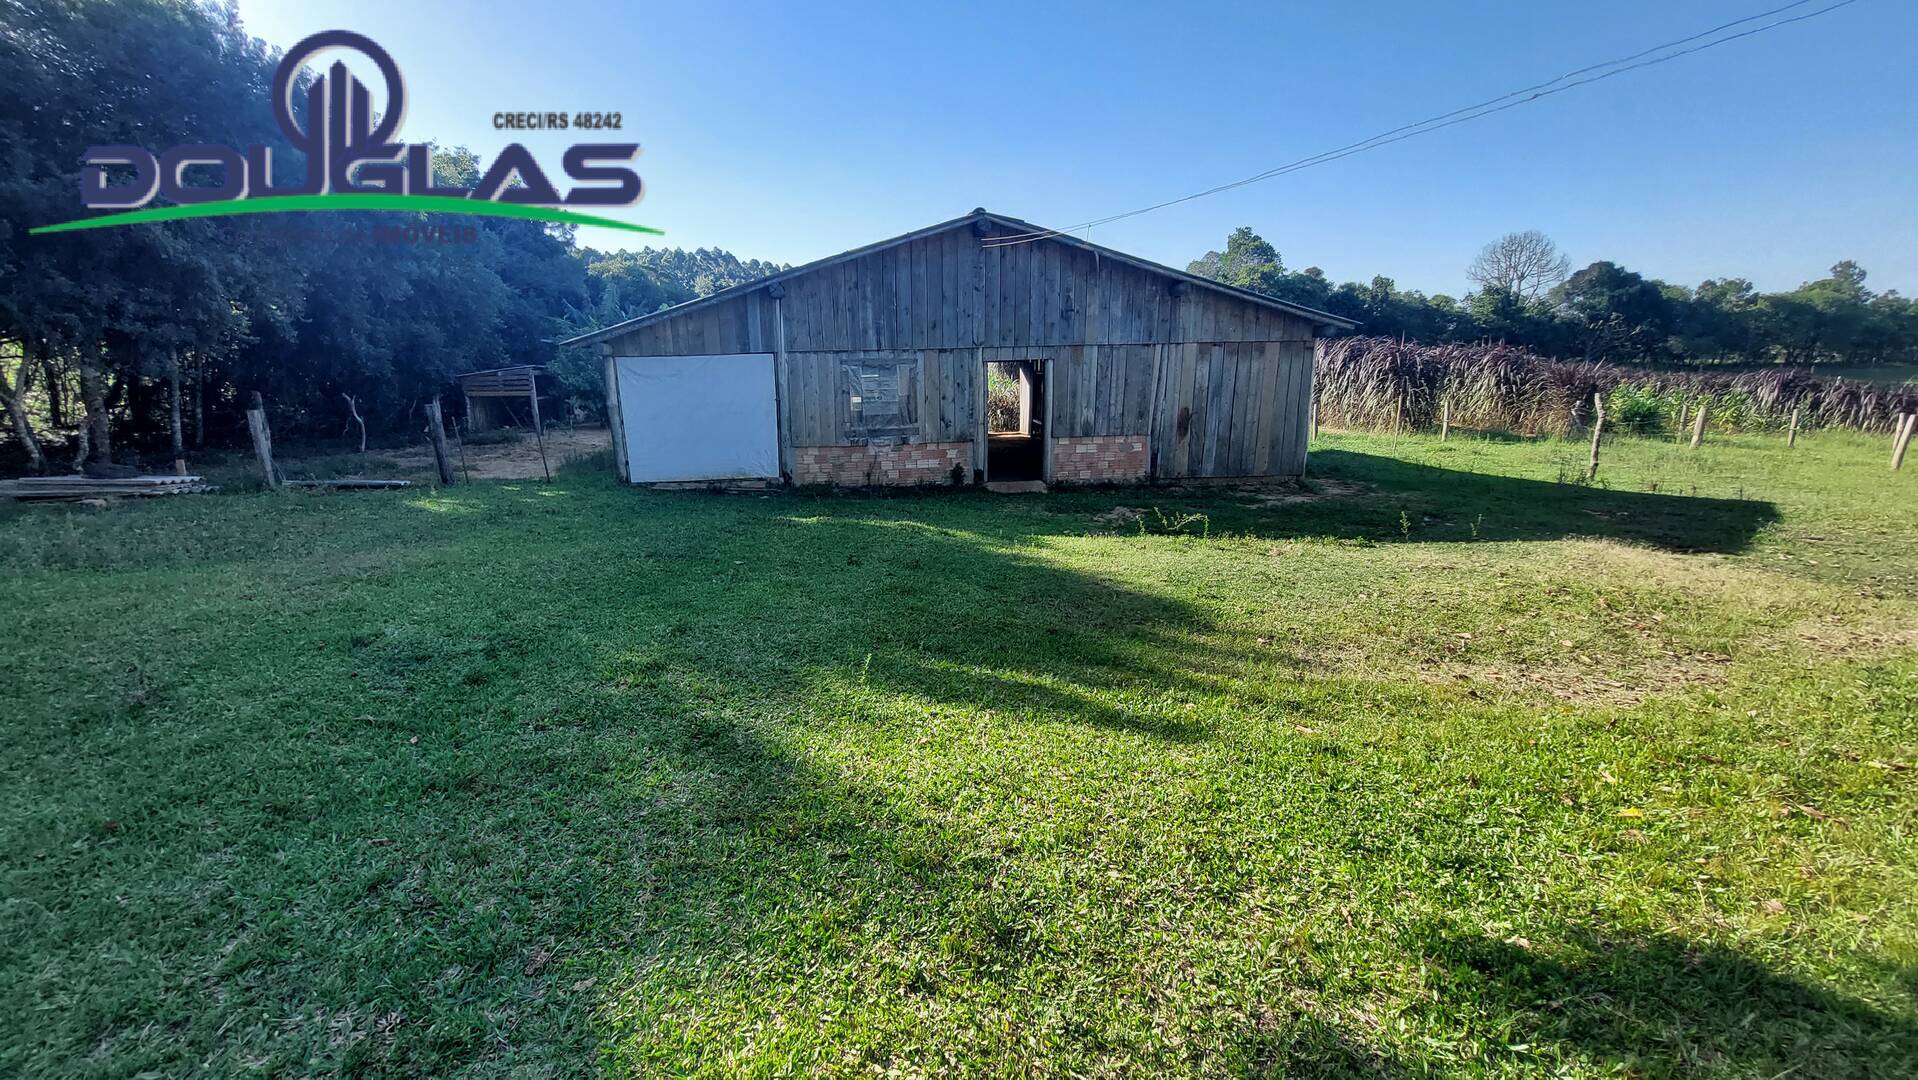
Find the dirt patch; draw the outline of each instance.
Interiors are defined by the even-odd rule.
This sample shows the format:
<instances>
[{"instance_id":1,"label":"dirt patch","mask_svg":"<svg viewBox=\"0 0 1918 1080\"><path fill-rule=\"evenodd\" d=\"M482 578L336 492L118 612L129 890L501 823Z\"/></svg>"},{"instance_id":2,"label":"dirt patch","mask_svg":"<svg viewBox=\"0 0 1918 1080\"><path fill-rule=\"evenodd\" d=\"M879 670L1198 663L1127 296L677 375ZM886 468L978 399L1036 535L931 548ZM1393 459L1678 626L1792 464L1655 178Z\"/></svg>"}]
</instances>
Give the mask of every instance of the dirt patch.
<instances>
[{"instance_id":1,"label":"dirt patch","mask_svg":"<svg viewBox=\"0 0 1918 1080\"><path fill-rule=\"evenodd\" d=\"M608 429L601 427L584 427L569 429L555 426L548 429L543 439L546 467L542 467L540 442L529 432L506 442L467 442L463 448L452 446L455 470L474 480L538 479L546 476L546 468L556 471L567 460L610 450L611 442ZM430 447L420 447L393 452L388 456L401 468L429 472L435 467Z\"/></svg>"},{"instance_id":2,"label":"dirt patch","mask_svg":"<svg viewBox=\"0 0 1918 1080\"><path fill-rule=\"evenodd\" d=\"M1113 526L1123 526L1135 523L1143 519L1149 513L1145 508L1120 506L1094 516L1093 521L1099 524Z\"/></svg>"},{"instance_id":3,"label":"dirt patch","mask_svg":"<svg viewBox=\"0 0 1918 1080\"><path fill-rule=\"evenodd\" d=\"M1667 696L1693 686L1720 685L1726 681L1724 662L1696 657L1675 657L1665 662L1610 671L1595 667L1578 668L1522 662L1499 663L1449 663L1422 668L1415 673L1421 682L1542 694L1570 703L1633 706L1655 696Z\"/></svg>"},{"instance_id":4,"label":"dirt patch","mask_svg":"<svg viewBox=\"0 0 1918 1080\"><path fill-rule=\"evenodd\" d=\"M1827 615L1820 618L1804 619L1789 629L1789 636L1815 657L1822 659L1877 659L1908 651L1918 651L1918 625L1888 617L1877 617L1863 623L1849 622L1837 615Z\"/></svg>"},{"instance_id":5,"label":"dirt patch","mask_svg":"<svg viewBox=\"0 0 1918 1080\"><path fill-rule=\"evenodd\" d=\"M1308 482L1286 481L1241 488L1238 493L1247 497L1251 505L1262 506L1287 505L1329 499L1353 497L1366 493L1367 489L1364 485L1331 478L1315 478Z\"/></svg>"},{"instance_id":6,"label":"dirt patch","mask_svg":"<svg viewBox=\"0 0 1918 1080\"><path fill-rule=\"evenodd\" d=\"M1661 656L1612 661L1595 659L1548 662L1519 656L1479 659L1406 656L1386 642L1369 644L1349 643L1314 646L1293 665L1301 674L1362 679L1387 684L1411 678L1427 685L1453 687L1479 699L1516 695L1551 698L1576 705L1633 706L1651 698L1669 696L1692 687L1725 684L1730 656L1668 652Z\"/></svg>"}]
</instances>

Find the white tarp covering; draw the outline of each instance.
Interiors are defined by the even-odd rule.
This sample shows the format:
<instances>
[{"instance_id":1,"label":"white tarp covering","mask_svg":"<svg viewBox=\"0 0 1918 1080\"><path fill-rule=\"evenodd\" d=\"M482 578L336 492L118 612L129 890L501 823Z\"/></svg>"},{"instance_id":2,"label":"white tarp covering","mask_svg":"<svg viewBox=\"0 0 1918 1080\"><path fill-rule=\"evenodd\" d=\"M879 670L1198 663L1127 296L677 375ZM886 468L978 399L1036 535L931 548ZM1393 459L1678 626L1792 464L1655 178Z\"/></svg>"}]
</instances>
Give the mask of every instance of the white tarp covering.
<instances>
[{"instance_id":1,"label":"white tarp covering","mask_svg":"<svg viewBox=\"0 0 1918 1080\"><path fill-rule=\"evenodd\" d=\"M640 357L616 357L615 372L631 481L636 483L779 477L774 365L772 354Z\"/></svg>"}]
</instances>

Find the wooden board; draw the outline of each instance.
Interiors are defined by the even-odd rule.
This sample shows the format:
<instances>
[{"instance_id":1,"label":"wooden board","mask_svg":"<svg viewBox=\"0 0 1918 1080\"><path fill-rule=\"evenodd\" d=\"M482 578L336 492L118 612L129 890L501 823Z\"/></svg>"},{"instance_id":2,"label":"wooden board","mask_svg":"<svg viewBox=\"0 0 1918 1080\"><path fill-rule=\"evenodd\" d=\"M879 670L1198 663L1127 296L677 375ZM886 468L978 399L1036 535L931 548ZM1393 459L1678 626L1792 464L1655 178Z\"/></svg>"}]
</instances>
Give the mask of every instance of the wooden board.
<instances>
[{"instance_id":1,"label":"wooden board","mask_svg":"<svg viewBox=\"0 0 1918 1080\"><path fill-rule=\"evenodd\" d=\"M1175 299L1165 276L1052 241L985 248L969 229L957 229L898 245L784 280L787 347L793 351L901 350L1016 345L1151 344L1173 341L1311 340L1314 329L1308 321L1245 300L1189 286ZM766 351L773 339L773 306L756 290L656 321L608 340L614 355L634 356Z\"/></svg>"},{"instance_id":2,"label":"wooden board","mask_svg":"<svg viewBox=\"0 0 1918 1080\"><path fill-rule=\"evenodd\" d=\"M1049 240L1001 246L986 244L969 228L955 228L837 261L779 281L780 298L758 289L713 301L608 339L606 353L634 357L774 352L783 464L791 447L846 445L844 364L863 360L912 362L917 409L912 441L974 441L983 412L983 363L1020 358L1045 362L1050 435L1064 437L1150 434L1152 474L1159 477L1294 475L1303 469L1311 385L1312 324L1302 317L1188 283L1072 244Z\"/></svg>"}]
</instances>

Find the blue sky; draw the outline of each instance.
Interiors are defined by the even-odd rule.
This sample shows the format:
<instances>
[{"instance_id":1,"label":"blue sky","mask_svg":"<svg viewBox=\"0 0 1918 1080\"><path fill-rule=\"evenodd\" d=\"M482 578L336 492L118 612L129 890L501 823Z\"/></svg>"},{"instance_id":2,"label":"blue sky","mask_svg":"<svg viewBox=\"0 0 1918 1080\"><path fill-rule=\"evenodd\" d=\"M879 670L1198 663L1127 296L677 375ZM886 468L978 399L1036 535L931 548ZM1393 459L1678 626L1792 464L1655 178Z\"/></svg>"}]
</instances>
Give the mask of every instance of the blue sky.
<instances>
[{"instance_id":1,"label":"blue sky","mask_svg":"<svg viewBox=\"0 0 1918 1080\"><path fill-rule=\"evenodd\" d=\"M992 4L988 5L443 3L420 0L240 0L249 31L282 48L321 28L367 33L395 55L410 94L404 138L467 144L486 157L513 138L491 127L496 110L621 111L626 137L640 142L647 198L622 216L665 229L668 246L721 246L742 256L800 263L984 207L1058 227L1181 195L1778 5L1785 0L1614 0L1601 4L1392 0L1366 4ZM1676 283L1737 274L1768 288L1790 288L1848 257L1865 264L1873 286L1918 294L1918 6L1902 0L1863 0L1825 16L1327 165L1094 230L1093 240L1181 267L1243 223L1273 241L1293 269L1317 264L1338 281L1388 274L1403 287L1459 294L1477 248L1505 231L1537 227L1555 238L1578 266L1601 257ZM517 135L553 166L577 132ZM586 230L583 243L630 247L610 232Z\"/></svg>"}]
</instances>

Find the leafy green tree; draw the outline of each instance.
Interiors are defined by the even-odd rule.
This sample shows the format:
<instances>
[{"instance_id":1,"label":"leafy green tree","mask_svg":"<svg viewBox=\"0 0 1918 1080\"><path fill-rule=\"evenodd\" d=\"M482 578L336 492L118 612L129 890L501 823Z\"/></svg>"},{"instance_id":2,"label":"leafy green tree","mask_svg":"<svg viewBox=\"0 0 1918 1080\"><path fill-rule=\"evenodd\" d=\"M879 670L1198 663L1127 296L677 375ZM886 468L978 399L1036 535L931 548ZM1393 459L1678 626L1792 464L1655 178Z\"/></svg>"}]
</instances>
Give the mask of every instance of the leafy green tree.
<instances>
[{"instance_id":1,"label":"leafy green tree","mask_svg":"<svg viewBox=\"0 0 1918 1080\"><path fill-rule=\"evenodd\" d=\"M718 249L700 249L694 250L645 248L638 251L617 253L647 272L676 302L707 295L770 275L787 267L760 260L741 260L732 254ZM587 259L589 265L602 257L601 253L589 252Z\"/></svg>"},{"instance_id":2,"label":"leafy green tree","mask_svg":"<svg viewBox=\"0 0 1918 1080\"><path fill-rule=\"evenodd\" d=\"M1224 251L1210 251L1187 266L1187 272L1239 288L1279 297L1285 288L1287 275L1280 254L1274 246L1248 227L1241 226L1230 233Z\"/></svg>"},{"instance_id":3,"label":"leafy green tree","mask_svg":"<svg viewBox=\"0 0 1918 1080\"><path fill-rule=\"evenodd\" d=\"M1804 284L1792 293L1768 298L1772 330L1787 359L1813 363L1822 357L1857 361L1860 341L1867 333L1872 293L1865 287L1866 273L1857 263L1847 259L1833 266L1828 277Z\"/></svg>"},{"instance_id":4,"label":"leafy green tree","mask_svg":"<svg viewBox=\"0 0 1918 1080\"><path fill-rule=\"evenodd\" d=\"M1608 261L1598 261L1570 276L1552 295L1559 311L1570 327L1576 344L1586 360L1637 360L1663 351L1674 325L1674 306L1659 284Z\"/></svg>"},{"instance_id":5,"label":"leafy green tree","mask_svg":"<svg viewBox=\"0 0 1918 1080\"><path fill-rule=\"evenodd\" d=\"M638 251L602 253L587 248L578 253L584 262L588 276L588 298L594 313L593 321L587 325L605 325L646 314L696 297L691 284L664 277Z\"/></svg>"},{"instance_id":6,"label":"leafy green tree","mask_svg":"<svg viewBox=\"0 0 1918 1080\"><path fill-rule=\"evenodd\" d=\"M0 175L0 336L77 371L91 456L104 462L113 450L110 404L138 398L138 382L185 349L216 339L233 319L234 303L274 303L260 294L260 282L282 280L271 271L255 276L255 268L273 262L276 253L253 223L189 222L35 238L26 233L32 226L77 216L80 163L87 145L112 143L163 144L209 141L238 145L277 141L265 95L274 64L264 45L246 36L229 9L151 0L102 0L84 5L47 0L14 0L0 35L0 147L6 147L7 165Z\"/></svg>"},{"instance_id":7,"label":"leafy green tree","mask_svg":"<svg viewBox=\"0 0 1918 1080\"><path fill-rule=\"evenodd\" d=\"M1684 354L1697 359L1760 359L1764 349L1764 337L1760 323L1761 299L1751 281L1741 278L1708 279L1692 291L1689 300L1680 311L1677 339Z\"/></svg>"}]
</instances>

